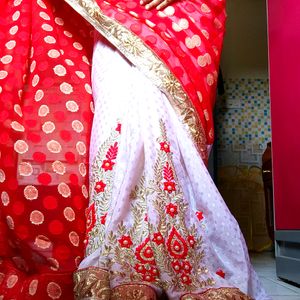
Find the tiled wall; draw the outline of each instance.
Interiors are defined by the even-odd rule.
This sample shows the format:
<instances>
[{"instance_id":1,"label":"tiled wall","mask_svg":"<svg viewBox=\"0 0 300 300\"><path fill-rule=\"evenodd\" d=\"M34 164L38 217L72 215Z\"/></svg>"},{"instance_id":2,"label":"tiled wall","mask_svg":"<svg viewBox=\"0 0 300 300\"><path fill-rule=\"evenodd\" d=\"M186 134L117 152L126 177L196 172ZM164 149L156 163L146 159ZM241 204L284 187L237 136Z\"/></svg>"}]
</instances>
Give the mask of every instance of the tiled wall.
<instances>
[{"instance_id":1,"label":"tiled wall","mask_svg":"<svg viewBox=\"0 0 300 300\"><path fill-rule=\"evenodd\" d=\"M234 165L238 165L261 166L261 157L263 152L266 147L267 142L271 141L270 110L269 90L268 85L268 79L246 79L241 78L237 79L227 79L225 82L225 96L217 102L216 117L216 128L219 166Z\"/></svg>"},{"instance_id":2,"label":"tiled wall","mask_svg":"<svg viewBox=\"0 0 300 300\"><path fill-rule=\"evenodd\" d=\"M265 203L264 192L261 169L261 163L262 155L266 147L267 142L271 141L270 114L270 105L267 79L227 79L225 82L225 94L223 98L218 99L215 118L216 122L218 170L218 187L227 205L238 221L247 243L249 249L259 251L268 248L270 244L265 221Z\"/></svg>"}]
</instances>

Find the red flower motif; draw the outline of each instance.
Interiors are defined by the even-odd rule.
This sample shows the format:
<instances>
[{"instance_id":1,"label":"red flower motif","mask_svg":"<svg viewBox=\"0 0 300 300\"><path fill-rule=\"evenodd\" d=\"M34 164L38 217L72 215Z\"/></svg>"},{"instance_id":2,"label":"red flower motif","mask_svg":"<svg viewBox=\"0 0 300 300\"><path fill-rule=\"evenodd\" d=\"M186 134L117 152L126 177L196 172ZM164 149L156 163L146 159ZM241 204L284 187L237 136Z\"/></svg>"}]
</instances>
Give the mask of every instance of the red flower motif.
<instances>
[{"instance_id":1,"label":"red flower motif","mask_svg":"<svg viewBox=\"0 0 300 300\"><path fill-rule=\"evenodd\" d=\"M171 265L173 269L176 273L181 273L182 269L182 265L181 264L178 260L175 260L171 262Z\"/></svg>"},{"instance_id":2,"label":"red flower motif","mask_svg":"<svg viewBox=\"0 0 300 300\"><path fill-rule=\"evenodd\" d=\"M148 214L145 214L144 221L147 222L148 220Z\"/></svg>"},{"instance_id":3,"label":"red flower motif","mask_svg":"<svg viewBox=\"0 0 300 300\"><path fill-rule=\"evenodd\" d=\"M144 282L145 281L150 282L154 282L156 279L156 277L152 275L148 274L144 274L142 278Z\"/></svg>"},{"instance_id":4,"label":"red flower motif","mask_svg":"<svg viewBox=\"0 0 300 300\"><path fill-rule=\"evenodd\" d=\"M196 243L195 238L191 235L189 235L187 239L188 242L191 248L195 248L194 247Z\"/></svg>"},{"instance_id":5,"label":"red flower motif","mask_svg":"<svg viewBox=\"0 0 300 300\"><path fill-rule=\"evenodd\" d=\"M148 245L145 249L144 253L143 253L145 257L145 258L150 259L154 258L153 257L153 251L151 247L149 246Z\"/></svg>"},{"instance_id":6,"label":"red flower motif","mask_svg":"<svg viewBox=\"0 0 300 300\"><path fill-rule=\"evenodd\" d=\"M173 258L178 259L185 259L187 255L188 251L188 245L184 239L176 229L177 228L173 227L170 233L166 245L167 243L167 248L169 253Z\"/></svg>"},{"instance_id":7,"label":"red flower motif","mask_svg":"<svg viewBox=\"0 0 300 300\"><path fill-rule=\"evenodd\" d=\"M119 132L120 134L121 132L121 126L123 126L119 123L118 122L116 129L115 130Z\"/></svg>"},{"instance_id":8,"label":"red flower motif","mask_svg":"<svg viewBox=\"0 0 300 300\"><path fill-rule=\"evenodd\" d=\"M160 245L164 243L164 239L161 233L159 232L155 233L154 232L154 236L152 240L153 241L158 245Z\"/></svg>"},{"instance_id":9,"label":"red flower motif","mask_svg":"<svg viewBox=\"0 0 300 300\"><path fill-rule=\"evenodd\" d=\"M197 217L200 222L203 218L204 218L203 213L202 211L197 211L196 214Z\"/></svg>"},{"instance_id":10,"label":"red flower motif","mask_svg":"<svg viewBox=\"0 0 300 300\"><path fill-rule=\"evenodd\" d=\"M158 276L159 275L159 271L156 266L151 266L150 271L149 269L149 273L153 276Z\"/></svg>"},{"instance_id":11,"label":"red flower motif","mask_svg":"<svg viewBox=\"0 0 300 300\"><path fill-rule=\"evenodd\" d=\"M170 203L167 205L166 206L166 210L167 214L168 214L173 218L174 216L178 214L178 209L177 205Z\"/></svg>"},{"instance_id":12,"label":"red flower motif","mask_svg":"<svg viewBox=\"0 0 300 300\"><path fill-rule=\"evenodd\" d=\"M145 267L143 267L145 266L141 264L137 264L134 266L134 270L135 269L137 273L146 274L147 271Z\"/></svg>"},{"instance_id":13,"label":"red flower motif","mask_svg":"<svg viewBox=\"0 0 300 300\"><path fill-rule=\"evenodd\" d=\"M135 251L135 255L138 260L144 264L148 263L154 265L155 263L155 261L153 251L150 246L150 239L151 238L147 237L144 242L137 247Z\"/></svg>"},{"instance_id":14,"label":"red flower motif","mask_svg":"<svg viewBox=\"0 0 300 300\"><path fill-rule=\"evenodd\" d=\"M216 273L218 275L223 278L225 278L225 274L223 270L222 269L218 269Z\"/></svg>"},{"instance_id":15,"label":"red flower motif","mask_svg":"<svg viewBox=\"0 0 300 300\"><path fill-rule=\"evenodd\" d=\"M183 284L190 285L192 283L190 278L188 274L183 273L181 276L181 280Z\"/></svg>"},{"instance_id":16,"label":"red flower motif","mask_svg":"<svg viewBox=\"0 0 300 300\"><path fill-rule=\"evenodd\" d=\"M104 214L104 215L100 217L100 221L103 226L106 222L107 213Z\"/></svg>"},{"instance_id":17,"label":"red flower motif","mask_svg":"<svg viewBox=\"0 0 300 300\"><path fill-rule=\"evenodd\" d=\"M170 147L168 143L166 142L161 142L160 145L162 147L159 149L165 152L168 153L170 152Z\"/></svg>"},{"instance_id":18,"label":"red flower motif","mask_svg":"<svg viewBox=\"0 0 300 300\"><path fill-rule=\"evenodd\" d=\"M104 190L106 186L106 184L101 180L97 182L96 181L95 187L96 188L94 188L97 193L104 192Z\"/></svg>"},{"instance_id":19,"label":"red flower motif","mask_svg":"<svg viewBox=\"0 0 300 300\"><path fill-rule=\"evenodd\" d=\"M192 268L191 264L187 261L185 261L182 263L182 267L185 273L190 274L192 269Z\"/></svg>"},{"instance_id":20,"label":"red flower motif","mask_svg":"<svg viewBox=\"0 0 300 300\"><path fill-rule=\"evenodd\" d=\"M176 191L176 184L174 182L168 181L166 182L164 182L164 190L168 192L169 193L173 193L171 192Z\"/></svg>"},{"instance_id":21,"label":"red flower motif","mask_svg":"<svg viewBox=\"0 0 300 300\"><path fill-rule=\"evenodd\" d=\"M101 166L105 171L112 170L113 167L115 163L110 160L103 160L102 166Z\"/></svg>"},{"instance_id":22,"label":"red flower motif","mask_svg":"<svg viewBox=\"0 0 300 300\"><path fill-rule=\"evenodd\" d=\"M88 233L92 230L94 226L96 221L95 208L95 203L93 203L87 208L86 213L86 224L87 228L86 229L86 233Z\"/></svg>"},{"instance_id":23,"label":"red flower motif","mask_svg":"<svg viewBox=\"0 0 300 300\"><path fill-rule=\"evenodd\" d=\"M121 247L126 248L131 248L129 247L133 245L133 244L130 236L125 236L125 235L121 237L118 241L120 243Z\"/></svg>"}]
</instances>

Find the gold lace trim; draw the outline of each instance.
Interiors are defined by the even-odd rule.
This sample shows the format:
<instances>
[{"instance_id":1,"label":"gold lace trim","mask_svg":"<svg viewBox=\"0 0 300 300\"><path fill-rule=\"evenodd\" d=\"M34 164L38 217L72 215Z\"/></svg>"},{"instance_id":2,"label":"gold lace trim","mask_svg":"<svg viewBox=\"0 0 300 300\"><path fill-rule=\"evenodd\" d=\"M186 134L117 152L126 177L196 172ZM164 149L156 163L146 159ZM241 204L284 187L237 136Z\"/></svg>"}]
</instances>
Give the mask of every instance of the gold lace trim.
<instances>
[{"instance_id":1,"label":"gold lace trim","mask_svg":"<svg viewBox=\"0 0 300 300\"><path fill-rule=\"evenodd\" d=\"M181 84L161 59L137 36L118 22L104 15L95 0L65 0L69 5L89 22L98 31L122 53L149 78L159 88L167 95L170 102L183 123L188 129L188 131L203 159L207 161L207 149L205 132L198 115L192 103Z\"/></svg>"},{"instance_id":2,"label":"gold lace trim","mask_svg":"<svg viewBox=\"0 0 300 300\"><path fill-rule=\"evenodd\" d=\"M181 300L254 300L248 296L240 291L239 289L235 288L219 288L217 289L210 289L200 294L187 294L181 297Z\"/></svg>"},{"instance_id":3,"label":"gold lace trim","mask_svg":"<svg viewBox=\"0 0 300 300\"><path fill-rule=\"evenodd\" d=\"M126 284L115 287L112 291L112 296L111 300L122 300L120 299L129 300L157 300L156 292L155 292L153 288L144 284Z\"/></svg>"},{"instance_id":4,"label":"gold lace trim","mask_svg":"<svg viewBox=\"0 0 300 300\"><path fill-rule=\"evenodd\" d=\"M98 299L105 300L110 300L111 296L111 291L109 281L109 275L108 271L98 268L94 267L90 267L85 269L80 270L74 273L73 280L74 278L74 293L75 299L89 299L94 300Z\"/></svg>"},{"instance_id":5,"label":"gold lace trim","mask_svg":"<svg viewBox=\"0 0 300 300\"><path fill-rule=\"evenodd\" d=\"M94 267L89 267L75 272L74 277L74 281L75 285L74 289L75 299L106 300L158 300L155 290L150 286L143 284L133 283L135 284L126 284L120 285L112 289L110 288L109 277L109 271ZM212 288L200 294L186 294L179 299L184 300L254 300L236 288L218 288L216 289Z\"/></svg>"},{"instance_id":6,"label":"gold lace trim","mask_svg":"<svg viewBox=\"0 0 300 300\"><path fill-rule=\"evenodd\" d=\"M76 300L84 299L97 300L157 300L156 293L153 288L145 284L128 284L120 285L112 289L110 287L109 276L109 272L105 270L98 268L94 267L90 267L85 269L80 270L74 273L74 294Z\"/></svg>"}]
</instances>

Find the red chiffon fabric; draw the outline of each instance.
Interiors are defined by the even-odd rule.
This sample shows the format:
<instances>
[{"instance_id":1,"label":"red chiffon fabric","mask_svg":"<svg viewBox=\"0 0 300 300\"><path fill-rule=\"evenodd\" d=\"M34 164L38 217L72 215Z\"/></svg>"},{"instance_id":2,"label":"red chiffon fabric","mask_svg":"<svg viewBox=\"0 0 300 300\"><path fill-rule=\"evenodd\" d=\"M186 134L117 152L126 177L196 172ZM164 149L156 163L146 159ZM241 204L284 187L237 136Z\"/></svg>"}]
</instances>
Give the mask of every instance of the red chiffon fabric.
<instances>
[{"instance_id":1,"label":"red chiffon fabric","mask_svg":"<svg viewBox=\"0 0 300 300\"><path fill-rule=\"evenodd\" d=\"M159 12L155 9L148 11L140 5L138 0L125 1L115 0L104 1L96 0L99 6L105 15L117 21L142 39L164 62L181 83L194 106L197 112L205 131L207 144L212 144L214 139L213 118L213 111L221 51L224 37L226 16L225 7L225 0L182 0L176 1L165 10Z\"/></svg>"},{"instance_id":2,"label":"red chiffon fabric","mask_svg":"<svg viewBox=\"0 0 300 300\"><path fill-rule=\"evenodd\" d=\"M85 211L88 201L88 155L90 127L92 123L90 73L90 60L93 41L92 28L63 1L1 0L0 5L0 165L0 299L73 299L72 273L82 258L85 227Z\"/></svg>"}]
</instances>

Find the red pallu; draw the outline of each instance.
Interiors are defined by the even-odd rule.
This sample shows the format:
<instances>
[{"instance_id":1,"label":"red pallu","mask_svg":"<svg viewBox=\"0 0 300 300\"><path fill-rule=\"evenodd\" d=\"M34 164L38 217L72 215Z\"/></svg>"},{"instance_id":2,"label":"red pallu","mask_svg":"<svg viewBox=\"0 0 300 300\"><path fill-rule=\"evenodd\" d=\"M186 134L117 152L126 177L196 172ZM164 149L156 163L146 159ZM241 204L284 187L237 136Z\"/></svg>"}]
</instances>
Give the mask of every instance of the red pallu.
<instances>
[{"instance_id":1,"label":"red pallu","mask_svg":"<svg viewBox=\"0 0 300 300\"><path fill-rule=\"evenodd\" d=\"M75 10L85 18L106 38L113 44L135 65L144 73L162 90L167 94L171 103L182 121L187 127L189 132L204 160L207 160L207 145L212 144L214 138L213 125L213 110L221 51L225 29L225 0L186 0L176 1L163 11L152 10L148 12L137 0L129 1L112 0L108 1L82 0L66 0Z\"/></svg>"},{"instance_id":2,"label":"red pallu","mask_svg":"<svg viewBox=\"0 0 300 300\"><path fill-rule=\"evenodd\" d=\"M77 12L61 1L1 0L0 5L0 163L0 257L0 295L5 299L73 299L72 273L84 255L83 241L86 228L85 212L88 202L88 155L90 128L92 121L92 104L90 70L90 61L93 43L92 25L167 94L173 106L193 138L203 158L207 158L206 146L213 141L212 111L224 29L225 14L223 0L180 1L161 12L147 11L136 1L97 1L67 1ZM88 20L89 24L79 14Z\"/></svg>"},{"instance_id":3,"label":"red pallu","mask_svg":"<svg viewBox=\"0 0 300 300\"><path fill-rule=\"evenodd\" d=\"M72 273L83 256L83 242L85 230L85 211L88 201L88 173L87 168L90 127L92 122L90 75L90 63L92 42L91 27L67 5L60 1L47 2L26 0L1 1L0 36L0 152L0 195L1 199L0 248L1 261L0 266L0 299L73 299L73 291Z\"/></svg>"}]
</instances>

